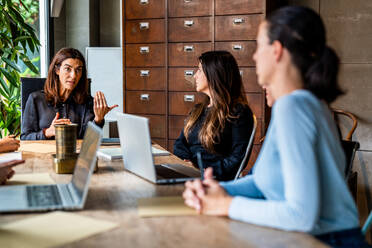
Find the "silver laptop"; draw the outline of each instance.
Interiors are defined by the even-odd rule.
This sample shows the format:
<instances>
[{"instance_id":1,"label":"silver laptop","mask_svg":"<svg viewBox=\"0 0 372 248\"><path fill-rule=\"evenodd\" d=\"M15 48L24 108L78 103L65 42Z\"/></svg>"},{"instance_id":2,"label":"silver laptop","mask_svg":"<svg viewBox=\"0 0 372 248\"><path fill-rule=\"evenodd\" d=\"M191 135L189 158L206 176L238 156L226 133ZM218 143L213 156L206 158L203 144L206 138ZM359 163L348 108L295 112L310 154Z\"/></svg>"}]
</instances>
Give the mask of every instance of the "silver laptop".
<instances>
[{"instance_id":1,"label":"silver laptop","mask_svg":"<svg viewBox=\"0 0 372 248\"><path fill-rule=\"evenodd\" d=\"M179 183L196 178L200 178L200 174L199 170L178 164L161 164L155 165L152 152L152 148L149 127L149 122L147 118L138 116L120 113L117 113L118 128L123 158L124 165L127 170L154 183L162 184Z\"/></svg>"},{"instance_id":2,"label":"silver laptop","mask_svg":"<svg viewBox=\"0 0 372 248\"><path fill-rule=\"evenodd\" d=\"M96 152L100 145L102 136L102 130L92 123L88 123L87 129L85 133L83 143L78 157L73 175L70 183L66 184L36 185L4 186L0 186L0 212L18 212L41 211L61 209L70 210L83 209L87 195L90 178L96 163Z\"/></svg>"}]
</instances>

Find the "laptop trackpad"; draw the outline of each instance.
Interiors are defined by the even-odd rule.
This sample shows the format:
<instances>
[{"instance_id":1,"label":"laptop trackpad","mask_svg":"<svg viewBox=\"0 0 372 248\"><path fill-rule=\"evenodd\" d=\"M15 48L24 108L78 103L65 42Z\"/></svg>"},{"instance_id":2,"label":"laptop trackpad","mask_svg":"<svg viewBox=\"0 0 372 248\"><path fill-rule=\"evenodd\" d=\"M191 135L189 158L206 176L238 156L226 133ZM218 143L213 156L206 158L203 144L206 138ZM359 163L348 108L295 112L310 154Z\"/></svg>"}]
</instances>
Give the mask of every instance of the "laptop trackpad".
<instances>
[{"instance_id":1,"label":"laptop trackpad","mask_svg":"<svg viewBox=\"0 0 372 248\"><path fill-rule=\"evenodd\" d=\"M0 201L0 210L12 210L23 209L27 208L27 200L26 187L22 186L1 186Z\"/></svg>"}]
</instances>

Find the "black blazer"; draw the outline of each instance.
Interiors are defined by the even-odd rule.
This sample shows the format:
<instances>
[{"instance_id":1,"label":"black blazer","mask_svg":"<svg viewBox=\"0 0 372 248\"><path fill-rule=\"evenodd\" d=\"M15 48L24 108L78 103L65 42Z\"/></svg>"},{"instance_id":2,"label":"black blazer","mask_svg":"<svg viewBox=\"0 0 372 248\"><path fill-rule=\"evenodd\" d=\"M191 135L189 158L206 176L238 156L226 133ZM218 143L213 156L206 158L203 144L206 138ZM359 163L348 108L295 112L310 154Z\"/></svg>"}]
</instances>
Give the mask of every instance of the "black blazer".
<instances>
[{"instance_id":1,"label":"black blazer","mask_svg":"<svg viewBox=\"0 0 372 248\"><path fill-rule=\"evenodd\" d=\"M22 122L21 135L21 140L42 140L47 139L43 133L43 129L50 126L57 112L59 112L61 118L66 118L70 119L72 123L78 124L78 133L77 135L78 139L82 139L84 135L88 122L94 120L93 99L90 95L83 104L77 104L71 95L64 103L57 103L56 106L46 101L44 91L37 91L30 94L26 103L25 109ZM104 121L98 126L103 127Z\"/></svg>"},{"instance_id":2,"label":"black blazer","mask_svg":"<svg viewBox=\"0 0 372 248\"><path fill-rule=\"evenodd\" d=\"M221 135L220 142L214 146L216 153L210 153L203 147L198 137L199 132L207 114L208 108L203 112L190 132L189 138L187 142L182 129L179 137L174 144L174 154L182 159L186 159L191 161L195 166L197 162L196 154L198 150L201 152L204 168L211 167L213 168L213 173L217 180L225 181L234 179L235 176L244 157L253 127L253 115L251 109L247 106L237 105L233 115L238 116L238 118L226 122L225 127Z\"/></svg>"}]
</instances>

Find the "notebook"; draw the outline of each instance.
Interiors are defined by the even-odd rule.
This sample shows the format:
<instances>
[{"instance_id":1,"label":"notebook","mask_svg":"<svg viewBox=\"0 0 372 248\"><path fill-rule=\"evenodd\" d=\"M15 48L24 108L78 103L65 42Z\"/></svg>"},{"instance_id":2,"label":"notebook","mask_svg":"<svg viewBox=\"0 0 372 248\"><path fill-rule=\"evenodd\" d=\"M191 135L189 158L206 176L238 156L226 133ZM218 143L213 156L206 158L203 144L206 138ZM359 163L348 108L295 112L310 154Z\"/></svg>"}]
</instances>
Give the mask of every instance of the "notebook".
<instances>
[{"instance_id":1,"label":"notebook","mask_svg":"<svg viewBox=\"0 0 372 248\"><path fill-rule=\"evenodd\" d=\"M97 157L100 159L110 161L117 160L121 160L122 158L122 152L121 148L102 148L97 151ZM153 156L167 156L171 154L168 151L159 149L155 147L152 147L152 152Z\"/></svg>"}]
</instances>

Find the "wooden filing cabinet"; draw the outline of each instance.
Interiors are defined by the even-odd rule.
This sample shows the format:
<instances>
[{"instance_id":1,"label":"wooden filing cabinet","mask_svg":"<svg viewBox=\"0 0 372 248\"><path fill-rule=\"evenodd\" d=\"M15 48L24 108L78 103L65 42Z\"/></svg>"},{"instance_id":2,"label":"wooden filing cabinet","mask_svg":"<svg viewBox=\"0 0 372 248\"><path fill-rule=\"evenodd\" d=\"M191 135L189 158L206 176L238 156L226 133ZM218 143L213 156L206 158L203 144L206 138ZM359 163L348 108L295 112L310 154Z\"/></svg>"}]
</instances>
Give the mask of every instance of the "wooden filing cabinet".
<instances>
[{"instance_id":1,"label":"wooden filing cabinet","mask_svg":"<svg viewBox=\"0 0 372 248\"><path fill-rule=\"evenodd\" d=\"M172 151L174 143L183 127L187 115L194 104L201 101L205 96L195 91L195 87L192 79L197 70L198 58L201 53L211 50L226 50L231 52L237 60L242 78L247 98L252 110L258 119L258 126L254 142L253 152L247 168L253 164L260 148L259 141L263 134L267 121L268 112L265 106L265 97L262 90L258 85L252 56L256 47L255 40L259 24L266 16L268 0L127 0L123 0L123 25L124 87L124 104L125 112L145 116L150 119L150 130L153 140Z\"/></svg>"}]
</instances>

